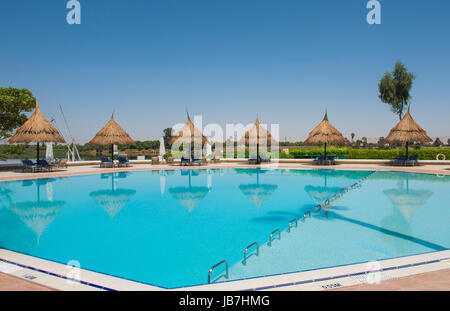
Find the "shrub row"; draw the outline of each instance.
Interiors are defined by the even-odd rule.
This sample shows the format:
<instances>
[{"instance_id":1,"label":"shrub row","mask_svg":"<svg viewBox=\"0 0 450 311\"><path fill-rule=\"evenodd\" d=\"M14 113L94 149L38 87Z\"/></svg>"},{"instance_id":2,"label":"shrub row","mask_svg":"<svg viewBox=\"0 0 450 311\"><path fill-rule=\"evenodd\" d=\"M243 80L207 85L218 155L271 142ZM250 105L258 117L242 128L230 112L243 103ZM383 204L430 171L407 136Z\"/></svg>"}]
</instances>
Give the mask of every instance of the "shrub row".
<instances>
[{"instance_id":1,"label":"shrub row","mask_svg":"<svg viewBox=\"0 0 450 311\"><path fill-rule=\"evenodd\" d=\"M327 148L327 154L340 156L341 155L347 159L396 159L401 155L405 155L405 150L403 149L382 150L374 149L363 149L341 148ZM432 149L409 150L409 156L418 156L420 160L435 160L438 153L443 154L450 160L450 148L434 148ZM323 153L323 148L317 148L305 149L291 149L289 154L280 154L280 158L304 158L312 154Z\"/></svg>"}]
</instances>

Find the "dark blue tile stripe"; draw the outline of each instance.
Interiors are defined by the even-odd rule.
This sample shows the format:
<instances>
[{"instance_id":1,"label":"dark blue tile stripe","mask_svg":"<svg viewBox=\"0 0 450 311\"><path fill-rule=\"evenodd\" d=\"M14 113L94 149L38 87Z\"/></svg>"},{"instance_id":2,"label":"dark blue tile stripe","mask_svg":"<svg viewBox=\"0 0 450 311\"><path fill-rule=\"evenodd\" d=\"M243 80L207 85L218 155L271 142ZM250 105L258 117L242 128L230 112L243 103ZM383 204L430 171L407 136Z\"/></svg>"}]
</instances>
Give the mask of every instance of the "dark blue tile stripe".
<instances>
[{"instance_id":1,"label":"dark blue tile stripe","mask_svg":"<svg viewBox=\"0 0 450 311\"><path fill-rule=\"evenodd\" d=\"M11 264L35 271L67 280L80 283L84 285L90 286L96 288L108 291L116 291L116 290L106 287L102 286L92 283L80 280L78 280L64 276L51 272L40 269L25 265L14 262L0 258L0 261L3 262Z\"/></svg>"},{"instance_id":2,"label":"dark blue tile stripe","mask_svg":"<svg viewBox=\"0 0 450 311\"><path fill-rule=\"evenodd\" d=\"M369 272L379 272L388 271L401 268L416 266L440 262L448 259L438 259L434 260L405 265L399 266L394 266L385 268L378 270L373 270L362 272L355 273L351 274L346 274L337 276L327 277L322 278L296 282L277 285L268 286L260 287L253 289L247 289L242 291L263 290L283 287L297 285L305 284L314 282L318 282L325 281L347 277L352 277L366 274Z\"/></svg>"}]
</instances>

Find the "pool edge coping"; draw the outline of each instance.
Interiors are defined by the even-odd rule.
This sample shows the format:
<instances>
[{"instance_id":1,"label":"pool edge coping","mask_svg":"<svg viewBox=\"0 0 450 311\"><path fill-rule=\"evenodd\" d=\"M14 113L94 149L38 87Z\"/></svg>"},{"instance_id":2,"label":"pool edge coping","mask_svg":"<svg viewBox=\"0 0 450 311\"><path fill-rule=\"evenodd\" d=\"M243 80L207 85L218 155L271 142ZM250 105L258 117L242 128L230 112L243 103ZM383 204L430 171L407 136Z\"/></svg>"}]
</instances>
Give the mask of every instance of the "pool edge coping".
<instances>
[{"instance_id":1,"label":"pool edge coping","mask_svg":"<svg viewBox=\"0 0 450 311\"><path fill-rule=\"evenodd\" d=\"M427 272L422 270L426 265L441 263L450 260L450 249L446 250L380 260L376 261L381 265L378 270L368 269L368 262L357 263L340 266L321 268L297 272L292 272L274 275L200 285L173 288L169 289L163 287L125 279L106 274L80 268L80 278L79 282L68 276L71 267L60 263L0 248L0 263L7 263L21 268L14 273L2 272L24 278L18 272L29 274L35 272L41 273L50 277L36 283L60 290L67 290L67 287L62 286L58 281L76 282L80 285L79 290L99 289L109 291L130 291L134 290L143 291L254 291L280 289L295 286L304 286L307 291L308 286L339 279L351 279L358 276L376 272L383 272L408 268L414 270L402 276L406 276ZM441 269L450 268L450 264L446 262ZM353 285L349 284L342 287ZM319 288L315 290L323 290Z\"/></svg>"}]
</instances>

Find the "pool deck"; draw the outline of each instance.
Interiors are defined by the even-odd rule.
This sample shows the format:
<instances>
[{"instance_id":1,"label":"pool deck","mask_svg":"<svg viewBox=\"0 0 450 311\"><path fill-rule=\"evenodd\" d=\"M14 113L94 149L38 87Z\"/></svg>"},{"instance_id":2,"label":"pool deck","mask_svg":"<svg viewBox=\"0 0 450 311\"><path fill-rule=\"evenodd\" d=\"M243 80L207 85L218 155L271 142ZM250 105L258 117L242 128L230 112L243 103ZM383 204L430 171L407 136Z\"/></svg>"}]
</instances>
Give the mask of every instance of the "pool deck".
<instances>
[{"instance_id":1,"label":"pool deck","mask_svg":"<svg viewBox=\"0 0 450 311\"><path fill-rule=\"evenodd\" d=\"M377 268L374 272L372 266L365 263L308 271L197 286L179 288L175 290L197 291L234 290L240 291L247 290L329 290L338 288L342 290L450 290L450 249L438 252L383 260L377 262ZM14 252L0 248L0 290L79 290L83 291L102 290L167 290L159 287L123 279L82 269L77 270L62 264ZM434 174L439 176L450 175L450 161L443 161L436 163L429 161L417 167L395 167L388 165L383 161L363 161L340 161L334 166L314 166L311 161L283 161L279 163L265 164L259 167L266 168L291 169L324 169L394 171ZM24 173L20 170L10 170L0 171L0 181L4 181L58 177L116 172L158 170L191 169L192 166L167 165L135 164L127 168L99 168L98 164L74 166L52 172L40 173ZM257 166L235 161L224 161L224 162L199 166L198 169L239 168L253 168Z\"/></svg>"},{"instance_id":2,"label":"pool deck","mask_svg":"<svg viewBox=\"0 0 450 311\"><path fill-rule=\"evenodd\" d=\"M297 160L295 161L283 160L279 162L274 162L270 164L254 165L249 165L243 161L237 161L230 160L217 163L210 163L206 165L196 166L181 166L177 163L169 165L165 164L153 165L149 163L141 164L133 164L129 167L113 168L100 168L98 164L90 164L94 162L88 162L84 165L69 166L69 168L57 169L52 172L43 172L39 173L23 172L19 169L5 170L0 170L0 181L1 181L59 177L118 172L158 170L197 169L234 168L253 168L258 167L272 169L321 169L352 170L365 170L392 171L433 174L440 175L450 175L450 161L423 161L424 164L418 166L410 167L393 166L386 164L386 161L380 160L353 160L349 161L343 160L337 161L337 165L329 166L323 166L314 165L311 160Z\"/></svg>"}]
</instances>

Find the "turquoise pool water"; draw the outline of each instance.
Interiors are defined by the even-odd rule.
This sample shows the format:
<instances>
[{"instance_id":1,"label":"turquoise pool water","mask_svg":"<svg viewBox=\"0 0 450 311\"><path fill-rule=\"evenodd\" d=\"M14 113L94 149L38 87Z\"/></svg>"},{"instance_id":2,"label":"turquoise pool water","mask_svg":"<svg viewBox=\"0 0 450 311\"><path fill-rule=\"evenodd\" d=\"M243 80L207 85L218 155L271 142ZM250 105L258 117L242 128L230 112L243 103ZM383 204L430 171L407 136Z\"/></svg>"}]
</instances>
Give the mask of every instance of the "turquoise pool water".
<instances>
[{"instance_id":1,"label":"turquoise pool water","mask_svg":"<svg viewBox=\"0 0 450 311\"><path fill-rule=\"evenodd\" d=\"M0 247L66 264L73 259L79 261L82 268L167 288L172 288L207 283L209 268L224 258L230 265L230 280L313 269L436 251L449 248L450 242L450 176L386 172L319 170L206 169L103 174L0 183ZM335 202L329 211L323 210L301 222L290 233L286 231L289 221L295 217L299 218L308 210L313 212L316 205L367 176L359 188L351 189ZM245 267L242 262L245 247L256 240L260 245L260 256L250 256ZM270 232L280 228L282 238L273 242L271 247L267 246ZM214 271L213 279L224 280L221 268Z\"/></svg>"}]
</instances>

